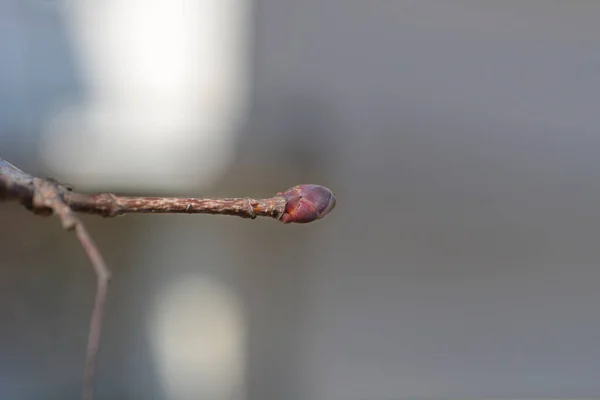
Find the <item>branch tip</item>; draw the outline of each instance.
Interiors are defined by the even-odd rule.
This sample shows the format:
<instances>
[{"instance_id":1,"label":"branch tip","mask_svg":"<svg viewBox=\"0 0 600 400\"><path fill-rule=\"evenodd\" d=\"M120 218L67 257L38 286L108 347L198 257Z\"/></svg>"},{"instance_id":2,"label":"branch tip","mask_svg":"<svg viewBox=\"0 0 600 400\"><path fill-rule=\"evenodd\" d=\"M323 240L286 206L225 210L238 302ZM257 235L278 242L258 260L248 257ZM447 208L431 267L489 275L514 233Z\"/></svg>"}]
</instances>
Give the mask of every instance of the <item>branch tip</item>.
<instances>
[{"instance_id":1,"label":"branch tip","mask_svg":"<svg viewBox=\"0 0 600 400\"><path fill-rule=\"evenodd\" d=\"M55 214L60 220L64 229L74 231L91 263L96 275L97 288L91 317L85 365L82 396L84 400L92 400L96 366L104 313L111 273L103 259L101 254L76 212L90 213L106 217L113 217L130 213L194 213L238 216L244 218L254 219L258 216L270 217L286 223L306 223L322 219L336 207L336 198L332 191L323 186L308 184L295 186L273 197L264 199L240 198L210 199L155 197L132 197L118 196L111 193L85 194L73 191L73 187L59 182L51 178L39 178L26 173L0 157L0 201L17 201L35 214L44 216Z\"/></svg>"}]
</instances>

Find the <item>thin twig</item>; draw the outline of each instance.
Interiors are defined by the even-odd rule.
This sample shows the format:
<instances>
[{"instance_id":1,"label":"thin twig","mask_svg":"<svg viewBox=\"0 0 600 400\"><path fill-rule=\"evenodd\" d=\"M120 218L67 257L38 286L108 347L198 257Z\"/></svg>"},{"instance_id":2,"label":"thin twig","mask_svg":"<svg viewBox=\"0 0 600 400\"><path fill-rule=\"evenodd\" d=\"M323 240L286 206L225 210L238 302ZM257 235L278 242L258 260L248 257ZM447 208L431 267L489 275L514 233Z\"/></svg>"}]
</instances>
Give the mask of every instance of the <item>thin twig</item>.
<instances>
[{"instance_id":1,"label":"thin twig","mask_svg":"<svg viewBox=\"0 0 600 400\"><path fill-rule=\"evenodd\" d=\"M271 217L286 223L308 223L324 217L335 207L336 202L334 194L328 189L322 186L307 184L293 187L272 197L263 199L238 198L207 199L159 197L132 197L118 196L110 193L88 194L74 192L68 187L48 178L37 178L25 173L16 167L0 158L0 200L17 200L33 212L44 215L51 211L61 214L65 205L73 211L111 217L132 213L177 213L230 215L253 219L259 216ZM61 205L57 206L33 202L34 197L44 182L57 188L56 198Z\"/></svg>"},{"instance_id":2,"label":"thin twig","mask_svg":"<svg viewBox=\"0 0 600 400\"><path fill-rule=\"evenodd\" d=\"M50 178L39 178L26 173L0 157L0 201L17 201L36 214L44 216L55 214L59 217L65 230L74 230L95 271L97 282L96 292L89 330L82 396L84 400L92 400L96 365L108 288L111 275L99 251L82 222L74 212L80 212L112 217L132 213L195 213L238 216L253 219L259 216L271 217L285 223L307 223L323 218L335 207L336 201L332 192L323 186L313 185L299 185L266 199L238 198L208 199L156 197L124 197L108 193L88 194L73 192L71 188Z\"/></svg>"},{"instance_id":3,"label":"thin twig","mask_svg":"<svg viewBox=\"0 0 600 400\"><path fill-rule=\"evenodd\" d=\"M104 312L108 291L108 286L111 274L93 240L87 231L84 225L62 198L61 193L64 189L60 185L49 179L34 178L33 182L37 189L34 194L33 207L46 207L52 209L56 215L60 218L64 228L68 230L74 230L95 271L97 282L96 293L92 312L88 338L82 395L83 400L93 400L94 379L97 355L100 341Z\"/></svg>"},{"instance_id":4,"label":"thin twig","mask_svg":"<svg viewBox=\"0 0 600 400\"><path fill-rule=\"evenodd\" d=\"M97 283L96 294L89 329L83 387L82 398L86 400L93 399L94 378L97 361L97 355L99 347L104 315L105 306L107 299L108 290L111 274L95 244L82 223L77 223L75 229L76 233L94 268L97 278Z\"/></svg>"},{"instance_id":5,"label":"thin twig","mask_svg":"<svg viewBox=\"0 0 600 400\"><path fill-rule=\"evenodd\" d=\"M209 214L230 215L253 219L260 215L277 219L285 212L286 200L281 194L268 199L234 198L211 199L157 197L126 197L105 193L92 195L69 192L65 194L65 201L74 211L101 215L105 217L111 217L134 213L168 213Z\"/></svg>"}]
</instances>

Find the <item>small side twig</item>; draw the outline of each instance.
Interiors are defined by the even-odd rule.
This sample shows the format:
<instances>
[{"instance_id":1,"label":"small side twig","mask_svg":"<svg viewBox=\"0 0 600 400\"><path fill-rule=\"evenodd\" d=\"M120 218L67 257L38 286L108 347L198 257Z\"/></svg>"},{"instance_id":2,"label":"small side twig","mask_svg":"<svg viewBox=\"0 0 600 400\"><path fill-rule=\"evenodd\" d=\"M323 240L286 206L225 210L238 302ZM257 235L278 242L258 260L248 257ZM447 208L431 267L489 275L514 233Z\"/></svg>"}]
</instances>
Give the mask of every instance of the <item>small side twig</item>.
<instances>
[{"instance_id":1,"label":"small side twig","mask_svg":"<svg viewBox=\"0 0 600 400\"><path fill-rule=\"evenodd\" d=\"M99 346L105 307L111 274L99 251L76 212L81 212L111 217L132 213L196 213L222 215L230 215L253 219L259 216L271 217L285 223L307 223L323 218L336 206L335 195L327 188L317 185L298 185L273 197L264 199L240 198L207 199L156 197L125 197L108 193L94 194L75 193L71 188L50 178L39 178L26 173L0 157L0 201L17 201L36 214L44 216L55 214L59 217L65 230L74 230L94 269L97 280L97 285L89 332L82 394L83 400L92 400L97 356Z\"/></svg>"},{"instance_id":2,"label":"small side twig","mask_svg":"<svg viewBox=\"0 0 600 400\"><path fill-rule=\"evenodd\" d=\"M65 189L61 185L50 179L34 178L33 183L36 188L33 198L32 205L34 209L50 208L59 217L66 230L74 230L80 242L92 264L97 278L96 294L89 328L82 398L91 400L93 396L93 382L100 339L105 306L111 274L94 242L81 221L63 199Z\"/></svg>"},{"instance_id":3,"label":"small side twig","mask_svg":"<svg viewBox=\"0 0 600 400\"><path fill-rule=\"evenodd\" d=\"M77 223L75 229L76 233L93 266L97 279L96 293L93 307L88 335L88 342L87 346L82 397L84 399L93 399L93 389L97 355L99 347L105 308L108 292L108 287L111 276L111 272L107 267L99 251L82 223Z\"/></svg>"}]
</instances>

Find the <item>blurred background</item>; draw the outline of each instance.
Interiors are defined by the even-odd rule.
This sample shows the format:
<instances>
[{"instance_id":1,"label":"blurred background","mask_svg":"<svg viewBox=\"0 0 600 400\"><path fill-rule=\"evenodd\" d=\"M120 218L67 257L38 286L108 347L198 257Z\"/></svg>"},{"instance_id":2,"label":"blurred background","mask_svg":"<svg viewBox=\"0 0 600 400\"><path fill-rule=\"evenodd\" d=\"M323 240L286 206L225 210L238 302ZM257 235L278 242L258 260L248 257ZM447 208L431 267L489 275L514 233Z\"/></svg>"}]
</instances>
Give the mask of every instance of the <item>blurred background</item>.
<instances>
[{"instance_id":1,"label":"blurred background","mask_svg":"<svg viewBox=\"0 0 600 400\"><path fill-rule=\"evenodd\" d=\"M188 215L126 216L114 219L84 218L114 273L96 383L98 399L359 400L490 398L579 398L600 396L600 212L600 23L600 2L572 0L469 1L391 0L103 0L0 0L0 156L31 173L54 177L83 191L111 191L123 194L266 197L299 183L318 183L333 189L339 205L325 220L304 226L283 225L273 220ZM78 399L95 281L91 267L73 234L63 232L57 220L34 217L16 204L2 204L0 212L0 399Z\"/></svg>"}]
</instances>

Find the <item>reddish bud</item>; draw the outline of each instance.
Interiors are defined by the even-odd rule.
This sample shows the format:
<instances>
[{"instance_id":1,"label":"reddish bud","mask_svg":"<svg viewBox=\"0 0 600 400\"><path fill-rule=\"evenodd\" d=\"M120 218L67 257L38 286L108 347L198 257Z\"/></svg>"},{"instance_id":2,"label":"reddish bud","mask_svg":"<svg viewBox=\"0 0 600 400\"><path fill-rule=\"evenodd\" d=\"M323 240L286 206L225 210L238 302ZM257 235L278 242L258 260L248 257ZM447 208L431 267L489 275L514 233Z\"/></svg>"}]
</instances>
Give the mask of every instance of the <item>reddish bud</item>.
<instances>
[{"instance_id":1,"label":"reddish bud","mask_svg":"<svg viewBox=\"0 0 600 400\"><path fill-rule=\"evenodd\" d=\"M307 184L303 184L294 187L281 194L287 200L285 212L281 217L282 223L308 223L325 217L336 205L336 200L332 191L325 187L317 185Z\"/></svg>"}]
</instances>

